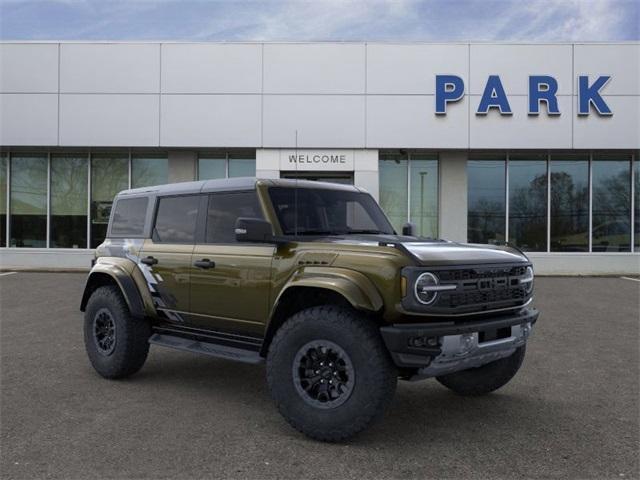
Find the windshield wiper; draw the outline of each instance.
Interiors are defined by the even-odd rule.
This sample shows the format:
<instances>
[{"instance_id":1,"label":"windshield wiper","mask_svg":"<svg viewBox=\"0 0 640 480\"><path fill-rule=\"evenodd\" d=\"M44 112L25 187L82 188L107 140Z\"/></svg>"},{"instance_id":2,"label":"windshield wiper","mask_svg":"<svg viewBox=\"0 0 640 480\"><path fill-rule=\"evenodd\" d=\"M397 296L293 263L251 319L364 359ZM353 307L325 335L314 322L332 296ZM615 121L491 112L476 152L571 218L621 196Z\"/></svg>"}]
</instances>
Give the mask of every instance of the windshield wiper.
<instances>
[{"instance_id":1,"label":"windshield wiper","mask_svg":"<svg viewBox=\"0 0 640 480\"><path fill-rule=\"evenodd\" d=\"M378 230L372 229L351 229L345 232L347 234L389 234L389 233Z\"/></svg>"},{"instance_id":2,"label":"windshield wiper","mask_svg":"<svg viewBox=\"0 0 640 480\"><path fill-rule=\"evenodd\" d=\"M335 234L337 233L327 230L319 230L309 229L307 230L298 230L297 233L299 235L330 235ZM295 235L295 232L290 232L289 234L291 235Z\"/></svg>"}]
</instances>

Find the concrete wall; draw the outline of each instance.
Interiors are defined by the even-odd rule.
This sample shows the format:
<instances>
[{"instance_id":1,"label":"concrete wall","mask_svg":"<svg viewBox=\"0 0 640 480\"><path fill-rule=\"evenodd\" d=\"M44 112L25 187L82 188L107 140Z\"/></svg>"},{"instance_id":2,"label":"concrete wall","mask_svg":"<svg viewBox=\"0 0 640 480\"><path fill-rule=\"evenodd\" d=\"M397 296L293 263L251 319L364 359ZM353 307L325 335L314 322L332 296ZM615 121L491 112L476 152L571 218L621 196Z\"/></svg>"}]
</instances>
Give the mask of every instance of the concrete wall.
<instances>
[{"instance_id":1,"label":"concrete wall","mask_svg":"<svg viewBox=\"0 0 640 480\"><path fill-rule=\"evenodd\" d=\"M512 148L591 148L595 149L640 148L640 44L403 44L347 43L266 44L96 43L0 43L0 144L6 146L120 146L293 148L297 142L299 148L341 148L362 149L403 148L455 149ZM553 75L558 82L559 116L527 115L528 76L535 74ZM593 77L606 74L612 77L601 93L615 114L606 118L593 111L586 117L576 116L578 74ZM499 73L514 113L506 117L493 110L487 115L474 114L488 77ZM435 74L456 74L465 80L465 95L460 101L449 104L446 115L435 115Z\"/></svg>"}]
</instances>

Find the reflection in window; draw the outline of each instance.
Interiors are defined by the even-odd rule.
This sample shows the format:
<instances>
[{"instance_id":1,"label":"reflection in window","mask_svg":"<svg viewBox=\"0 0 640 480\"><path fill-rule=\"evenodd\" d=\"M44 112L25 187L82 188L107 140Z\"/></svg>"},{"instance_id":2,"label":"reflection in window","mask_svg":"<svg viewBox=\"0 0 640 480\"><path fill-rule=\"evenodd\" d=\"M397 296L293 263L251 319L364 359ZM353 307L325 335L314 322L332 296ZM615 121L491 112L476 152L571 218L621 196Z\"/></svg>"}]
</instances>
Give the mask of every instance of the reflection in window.
<instances>
[{"instance_id":1,"label":"reflection in window","mask_svg":"<svg viewBox=\"0 0 640 480\"><path fill-rule=\"evenodd\" d=\"M547 170L546 157L531 155L525 157L513 156L509 159L509 230L508 241L521 249L529 251L546 251L547 221Z\"/></svg>"},{"instance_id":2,"label":"reflection in window","mask_svg":"<svg viewBox=\"0 0 640 480\"><path fill-rule=\"evenodd\" d=\"M153 232L154 241L165 243L195 243L196 223L200 199L200 195L187 195L189 196L166 197L159 200L155 224Z\"/></svg>"},{"instance_id":3,"label":"reflection in window","mask_svg":"<svg viewBox=\"0 0 640 480\"><path fill-rule=\"evenodd\" d=\"M209 196L206 230L206 243L236 243L235 228L236 222L239 217L256 218L262 218L262 213L258 201L257 195L255 191L250 192L218 193Z\"/></svg>"},{"instance_id":4,"label":"reflection in window","mask_svg":"<svg viewBox=\"0 0 640 480\"><path fill-rule=\"evenodd\" d=\"M54 156L51 160L51 200L50 211L51 215L50 224L50 246L56 248L87 248L87 160L86 156Z\"/></svg>"},{"instance_id":5,"label":"reflection in window","mask_svg":"<svg viewBox=\"0 0 640 480\"><path fill-rule=\"evenodd\" d=\"M402 227L408 220L408 201L407 197L408 193L407 178L408 158L406 154L386 152L380 154L379 169L379 203L382 208L391 222L396 232L401 233Z\"/></svg>"},{"instance_id":6,"label":"reflection in window","mask_svg":"<svg viewBox=\"0 0 640 480\"><path fill-rule=\"evenodd\" d=\"M7 172L8 166L8 156L5 154L0 154L0 247L6 247L6 229L7 207L7 180L8 176Z\"/></svg>"},{"instance_id":7,"label":"reflection in window","mask_svg":"<svg viewBox=\"0 0 640 480\"><path fill-rule=\"evenodd\" d=\"M168 184L168 158L165 156L137 156L132 158L131 187L136 188L150 186Z\"/></svg>"},{"instance_id":8,"label":"reflection in window","mask_svg":"<svg viewBox=\"0 0 640 480\"><path fill-rule=\"evenodd\" d=\"M95 248L103 242L105 237L112 205L115 195L119 192L128 188L128 156L104 155L92 155L91 162L91 238L90 247Z\"/></svg>"},{"instance_id":9,"label":"reflection in window","mask_svg":"<svg viewBox=\"0 0 640 480\"><path fill-rule=\"evenodd\" d=\"M551 251L588 251L588 230L589 226L588 211L589 206L588 195L588 157L576 155L551 156L550 173L551 181L550 229Z\"/></svg>"},{"instance_id":10,"label":"reflection in window","mask_svg":"<svg viewBox=\"0 0 640 480\"><path fill-rule=\"evenodd\" d=\"M640 251L640 157L639 159L640 152L636 152L634 160L634 209L635 207L634 214L634 251Z\"/></svg>"},{"instance_id":11,"label":"reflection in window","mask_svg":"<svg viewBox=\"0 0 640 480\"><path fill-rule=\"evenodd\" d=\"M245 153L239 152L237 153L229 153L228 162L228 174L230 178L237 177L252 177L256 175L255 156L255 152L247 152Z\"/></svg>"},{"instance_id":12,"label":"reflection in window","mask_svg":"<svg viewBox=\"0 0 640 480\"><path fill-rule=\"evenodd\" d=\"M129 236L133 237L140 236L144 233L144 228L148 204L148 198L146 197L125 198L120 198L117 202L115 207L110 235L114 236L125 237Z\"/></svg>"},{"instance_id":13,"label":"reflection in window","mask_svg":"<svg viewBox=\"0 0 640 480\"><path fill-rule=\"evenodd\" d=\"M10 184L11 192L10 247L46 247L47 180L47 167L48 161L46 156L31 156L20 155L11 157L11 175Z\"/></svg>"},{"instance_id":14,"label":"reflection in window","mask_svg":"<svg viewBox=\"0 0 640 480\"><path fill-rule=\"evenodd\" d=\"M592 192L593 196L592 205L592 251L630 251L630 157L621 154L613 156L594 155L592 166Z\"/></svg>"},{"instance_id":15,"label":"reflection in window","mask_svg":"<svg viewBox=\"0 0 640 480\"><path fill-rule=\"evenodd\" d=\"M410 160L410 182L411 200L410 221L415 224L417 235L433 238L437 238L438 234L438 213L437 209L438 191L438 161L434 156L430 155L412 154Z\"/></svg>"},{"instance_id":16,"label":"reflection in window","mask_svg":"<svg viewBox=\"0 0 640 480\"><path fill-rule=\"evenodd\" d=\"M505 217L506 213L505 202L505 160L495 160L495 155L493 160L488 159L469 160L467 165L468 185L468 241L474 243L482 243L497 244L505 241Z\"/></svg>"},{"instance_id":17,"label":"reflection in window","mask_svg":"<svg viewBox=\"0 0 640 480\"><path fill-rule=\"evenodd\" d=\"M226 177L226 154L221 154L217 155L209 155L198 158L198 179L201 180L218 179Z\"/></svg>"}]
</instances>

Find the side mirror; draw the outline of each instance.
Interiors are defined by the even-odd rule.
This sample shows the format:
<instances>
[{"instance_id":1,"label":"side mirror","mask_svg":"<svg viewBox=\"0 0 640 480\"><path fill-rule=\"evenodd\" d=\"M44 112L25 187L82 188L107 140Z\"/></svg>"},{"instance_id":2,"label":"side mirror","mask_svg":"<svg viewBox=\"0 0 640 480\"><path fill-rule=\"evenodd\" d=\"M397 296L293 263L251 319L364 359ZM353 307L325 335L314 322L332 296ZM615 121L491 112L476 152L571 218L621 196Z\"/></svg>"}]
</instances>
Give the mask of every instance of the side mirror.
<instances>
[{"instance_id":1,"label":"side mirror","mask_svg":"<svg viewBox=\"0 0 640 480\"><path fill-rule=\"evenodd\" d=\"M408 222L403 225L402 230L402 235L407 236L415 236L415 226L412 222Z\"/></svg>"},{"instance_id":2,"label":"side mirror","mask_svg":"<svg viewBox=\"0 0 640 480\"><path fill-rule=\"evenodd\" d=\"M236 222L235 231L236 240L239 242L266 243L272 241L273 234L271 225L267 220L256 218L239 217Z\"/></svg>"}]
</instances>

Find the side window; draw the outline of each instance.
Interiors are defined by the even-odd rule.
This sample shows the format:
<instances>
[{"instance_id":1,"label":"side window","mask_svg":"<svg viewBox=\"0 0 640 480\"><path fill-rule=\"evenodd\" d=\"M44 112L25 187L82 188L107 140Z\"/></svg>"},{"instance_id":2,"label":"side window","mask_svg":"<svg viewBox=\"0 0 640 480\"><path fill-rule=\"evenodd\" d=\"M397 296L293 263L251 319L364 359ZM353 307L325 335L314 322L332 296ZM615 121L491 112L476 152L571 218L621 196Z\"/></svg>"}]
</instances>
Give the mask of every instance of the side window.
<instances>
[{"instance_id":1,"label":"side window","mask_svg":"<svg viewBox=\"0 0 640 480\"><path fill-rule=\"evenodd\" d=\"M148 201L148 197L137 197L139 198L118 199L115 206L110 234L114 236L141 236L144 232L144 226Z\"/></svg>"},{"instance_id":2,"label":"side window","mask_svg":"<svg viewBox=\"0 0 640 480\"><path fill-rule=\"evenodd\" d=\"M235 243L235 225L237 218L242 217L259 218L263 218L257 197L256 192L224 193L210 194L209 199L206 230L206 243Z\"/></svg>"},{"instance_id":3,"label":"side window","mask_svg":"<svg viewBox=\"0 0 640 480\"><path fill-rule=\"evenodd\" d=\"M196 226L200 196L198 195L191 195L187 196L167 197L159 199L155 225L153 236L154 241L162 243L195 243L195 238Z\"/></svg>"}]
</instances>

